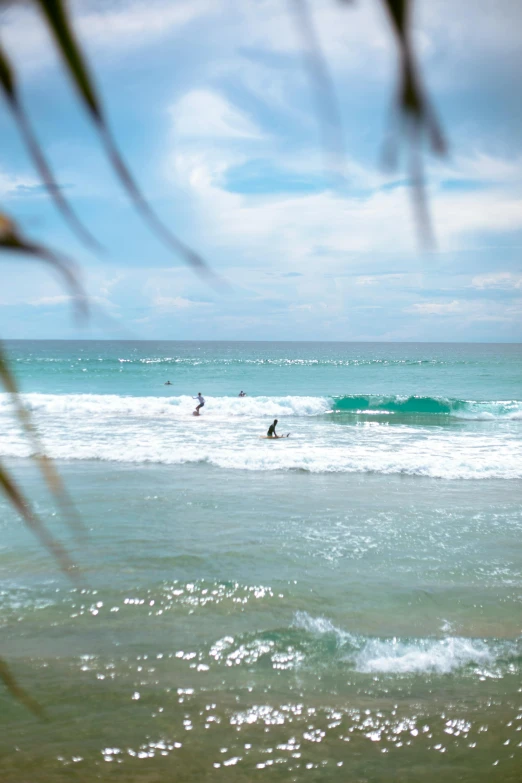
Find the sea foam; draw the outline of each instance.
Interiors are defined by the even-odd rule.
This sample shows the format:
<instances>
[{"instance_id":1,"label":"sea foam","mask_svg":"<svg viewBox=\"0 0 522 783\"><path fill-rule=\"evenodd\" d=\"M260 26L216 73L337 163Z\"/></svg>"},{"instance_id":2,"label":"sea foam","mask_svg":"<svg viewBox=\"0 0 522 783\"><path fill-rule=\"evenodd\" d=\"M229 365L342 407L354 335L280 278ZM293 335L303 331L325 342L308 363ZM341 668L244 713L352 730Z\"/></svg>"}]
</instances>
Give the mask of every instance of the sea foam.
<instances>
[{"instance_id":1,"label":"sea foam","mask_svg":"<svg viewBox=\"0 0 522 783\"><path fill-rule=\"evenodd\" d=\"M491 671L507 665L520 658L521 640L486 640L446 635L439 638L374 638L353 634L339 628L324 617L313 617L306 612L300 611L295 614L293 626L319 638L328 635L335 638L342 658L349 666L362 673L401 674L447 674L466 669L482 674L484 670Z\"/></svg>"},{"instance_id":2,"label":"sea foam","mask_svg":"<svg viewBox=\"0 0 522 783\"><path fill-rule=\"evenodd\" d=\"M116 462L165 464L202 463L233 470L292 470L316 473L366 473L399 474L448 479L522 478L522 442L517 421L507 421L497 428L476 422L433 426L423 418L406 421L391 414L384 419L347 420L341 415L326 415L332 400L326 397L209 397L200 417L192 417L195 401L188 396L166 397L143 397L79 394L50 395L33 393L24 395L24 402L32 413L50 457L66 460L99 460ZM0 456L27 457L31 452L31 445L13 414L12 405L7 395L0 395ZM291 438L282 443L259 440L274 418L278 418L280 433L291 432ZM378 405L387 402L379 397Z\"/></svg>"}]
</instances>

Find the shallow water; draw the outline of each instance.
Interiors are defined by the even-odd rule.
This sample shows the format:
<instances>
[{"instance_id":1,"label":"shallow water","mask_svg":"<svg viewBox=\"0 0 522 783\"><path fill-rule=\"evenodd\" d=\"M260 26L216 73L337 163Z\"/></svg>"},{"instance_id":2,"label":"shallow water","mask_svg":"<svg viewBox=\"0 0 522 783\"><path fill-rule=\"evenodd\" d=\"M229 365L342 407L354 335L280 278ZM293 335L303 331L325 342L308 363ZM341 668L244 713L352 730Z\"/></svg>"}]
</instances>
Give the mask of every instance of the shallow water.
<instances>
[{"instance_id":1,"label":"shallow water","mask_svg":"<svg viewBox=\"0 0 522 783\"><path fill-rule=\"evenodd\" d=\"M0 448L44 520L66 542L81 571L77 585L59 574L55 563L0 500L0 617L3 652L21 683L45 706L51 721L43 725L5 695L1 697L0 771L2 781L179 780L334 780L519 780L522 768L522 504L520 442L522 422L512 415L521 405L509 384L516 376L512 352L498 371L499 387L481 395L478 372L474 394L463 393L473 378L461 374L465 346L448 346L443 380L435 393L424 375L418 395L390 379L388 363L379 393L370 382L357 392L341 378L336 389L284 397L267 385L256 399L239 400L210 386L202 420L193 420L184 388L118 397L96 378L84 393L81 378L62 392L30 373L21 380L43 435L79 507L89 535L80 543L66 530L28 459L26 447L4 404ZM259 442L258 431L275 414L293 432L288 442ZM466 418L454 403L432 412L404 398L466 401ZM473 367L486 364L491 346L471 346ZM347 395L365 396L365 407L346 408ZM342 346L327 346L329 360L342 361ZM286 350L288 361L302 358L301 345ZM121 344L103 350L123 358ZM424 349L431 374L431 347ZM162 353L175 355L175 343ZM409 347L392 347L407 356Z\"/></svg>"}]
</instances>

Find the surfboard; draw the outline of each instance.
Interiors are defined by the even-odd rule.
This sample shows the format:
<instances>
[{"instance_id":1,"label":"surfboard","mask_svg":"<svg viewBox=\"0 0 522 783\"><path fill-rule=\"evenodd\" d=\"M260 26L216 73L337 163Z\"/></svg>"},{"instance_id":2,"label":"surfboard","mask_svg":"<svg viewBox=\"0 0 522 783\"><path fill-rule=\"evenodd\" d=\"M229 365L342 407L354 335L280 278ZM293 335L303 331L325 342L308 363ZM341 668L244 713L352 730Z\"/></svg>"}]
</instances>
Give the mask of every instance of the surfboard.
<instances>
[{"instance_id":1,"label":"surfboard","mask_svg":"<svg viewBox=\"0 0 522 783\"><path fill-rule=\"evenodd\" d=\"M200 413L195 411L194 412L193 410L192 415L195 416L199 417L200 415Z\"/></svg>"},{"instance_id":2,"label":"surfboard","mask_svg":"<svg viewBox=\"0 0 522 783\"><path fill-rule=\"evenodd\" d=\"M285 439L289 437L290 433L286 434L288 435L278 436L277 438L268 436L259 436L260 439L266 439L272 441L280 440Z\"/></svg>"}]
</instances>

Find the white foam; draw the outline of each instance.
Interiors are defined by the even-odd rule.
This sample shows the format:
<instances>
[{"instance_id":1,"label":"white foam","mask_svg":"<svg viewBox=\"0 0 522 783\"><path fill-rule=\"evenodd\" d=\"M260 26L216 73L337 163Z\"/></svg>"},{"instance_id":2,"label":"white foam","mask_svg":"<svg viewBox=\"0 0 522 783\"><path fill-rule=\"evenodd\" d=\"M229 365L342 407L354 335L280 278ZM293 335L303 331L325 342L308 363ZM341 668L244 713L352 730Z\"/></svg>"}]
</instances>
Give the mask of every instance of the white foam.
<instances>
[{"instance_id":1,"label":"white foam","mask_svg":"<svg viewBox=\"0 0 522 783\"><path fill-rule=\"evenodd\" d=\"M55 459L169 464L207 463L218 467L239 470L299 470L317 473L370 472L455 479L522 478L522 441L515 422L499 428L438 428L408 425L391 426L375 421L356 426L339 425L336 417L316 415L328 410L330 400L319 397L208 398L201 417L191 416L195 403L190 397L123 397L115 395L60 395L28 394L24 398L42 435L48 454ZM23 457L30 455L30 444L14 418L8 397L0 395L0 456ZM291 438L282 442L259 441L273 419L278 417L280 433L291 431Z\"/></svg>"},{"instance_id":2,"label":"white foam","mask_svg":"<svg viewBox=\"0 0 522 783\"><path fill-rule=\"evenodd\" d=\"M316 635L324 635L326 634L335 636L340 644L349 643L356 643L356 637L349 633L337 627L329 620L321 616L317 617L313 617L305 611L297 611L294 616L293 626L301 629Z\"/></svg>"},{"instance_id":3,"label":"white foam","mask_svg":"<svg viewBox=\"0 0 522 783\"><path fill-rule=\"evenodd\" d=\"M399 639L385 640L368 640L354 658L355 667L358 671L370 673L374 672L402 674L409 673L431 673L446 674L473 664L483 666L492 664L495 658L493 653L484 642L460 637L449 637L441 639L419 639L412 641L403 641Z\"/></svg>"},{"instance_id":4,"label":"white foam","mask_svg":"<svg viewBox=\"0 0 522 783\"><path fill-rule=\"evenodd\" d=\"M439 639L434 638L402 639L398 638L382 639L355 635L337 627L325 617L313 617L306 612L300 611L295 614L293 625L317 636L334 635L343 651L343 659L361 673L404 674L416 674L427 673L446 674L473 666L482 668L497 666L500 658L517 655L516 643L493 641L489 643L483 640L447 635ZM449 631L450 625L445 622L445 627Z\"/></svg>"},{"instance_id":5,"label":"white foam","mask_svg":"<svg viewBox=\"0 0 522 783\"><path fill-rule=\"evenodd\" d=\"M55 395L51 394L30 393L22 396L25 405L32 411L46 413L105 416L126 415L131 414L142 418L168 415L172 417L184 417L192 412L197 402L189 396L163 397L143 397L112 395L78 394ZM326 412L331 406L331 400L325 397L295 396L268 397L264 396L250 397L207 397L204 412L208 416L212 416L214 420L235 417L315 416ZM0 394L0 411L12 408L8 394Z\"/></svg>"}]
</instances>

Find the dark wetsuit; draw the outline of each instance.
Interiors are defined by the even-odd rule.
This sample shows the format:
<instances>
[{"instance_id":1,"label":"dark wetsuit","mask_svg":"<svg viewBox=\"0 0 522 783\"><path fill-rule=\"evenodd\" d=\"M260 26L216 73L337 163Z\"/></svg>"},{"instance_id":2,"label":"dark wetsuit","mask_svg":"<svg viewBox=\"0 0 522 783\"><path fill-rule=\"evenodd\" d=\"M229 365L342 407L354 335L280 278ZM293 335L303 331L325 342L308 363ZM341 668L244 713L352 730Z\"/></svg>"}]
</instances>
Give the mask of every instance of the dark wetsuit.
<instances>
[{"instance_id":1,"label":"dark wetsuit","mask_svg":"<svg viewBox=\"0 0 522 783\"><path fill-rule=\"evenodd\" d=\"M269 428L267 433L267 437L278 437L276 434L275 430L276 426L275 424L271 424Z\"/></svg>"}]
</instances>

